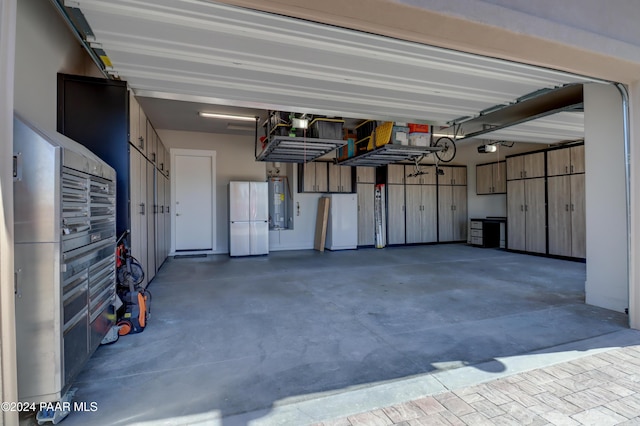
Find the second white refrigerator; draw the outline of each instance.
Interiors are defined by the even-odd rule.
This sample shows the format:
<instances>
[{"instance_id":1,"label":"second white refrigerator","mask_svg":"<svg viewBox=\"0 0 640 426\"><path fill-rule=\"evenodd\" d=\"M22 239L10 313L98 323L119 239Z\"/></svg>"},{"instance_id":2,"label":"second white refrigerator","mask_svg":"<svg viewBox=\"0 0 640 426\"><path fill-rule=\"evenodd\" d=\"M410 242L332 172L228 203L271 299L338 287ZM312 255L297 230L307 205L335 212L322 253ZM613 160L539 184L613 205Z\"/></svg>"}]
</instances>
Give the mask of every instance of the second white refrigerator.
<instances>
[{"instance_id":1,"label":"second white refrigerator","mask_svg":"<svg viewBox=\"0 0 640 426\"><path fill-rule=\"evenodd\" d=\"M268 235L268 187L266 182L236 182L229 183L229 210L230 232L229 237L230 249L230 256L242 256L267 254L269 250Z\"/></svg>"}]
</instances>

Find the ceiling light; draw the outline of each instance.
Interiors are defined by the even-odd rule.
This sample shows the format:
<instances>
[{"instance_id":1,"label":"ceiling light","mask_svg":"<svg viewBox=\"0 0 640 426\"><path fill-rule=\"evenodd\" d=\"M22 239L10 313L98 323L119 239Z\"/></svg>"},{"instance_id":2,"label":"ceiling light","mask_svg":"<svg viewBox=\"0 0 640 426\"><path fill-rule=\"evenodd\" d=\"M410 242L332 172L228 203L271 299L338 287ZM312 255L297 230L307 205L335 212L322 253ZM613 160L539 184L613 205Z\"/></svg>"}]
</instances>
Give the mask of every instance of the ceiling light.
<instances>
[{"instance_id":1,"label":"ceiling light","mask_svg":"<svg viewBox=\"0 0 640 426\"><path fill-rule=\"evenodd\" d=\"M256 117L244 116L233 115L223 114L204 112L199 112L200 117L212 118L225 119L229 120L250 121L256 121L257 119Z\"/></svg>"}]
</instances>

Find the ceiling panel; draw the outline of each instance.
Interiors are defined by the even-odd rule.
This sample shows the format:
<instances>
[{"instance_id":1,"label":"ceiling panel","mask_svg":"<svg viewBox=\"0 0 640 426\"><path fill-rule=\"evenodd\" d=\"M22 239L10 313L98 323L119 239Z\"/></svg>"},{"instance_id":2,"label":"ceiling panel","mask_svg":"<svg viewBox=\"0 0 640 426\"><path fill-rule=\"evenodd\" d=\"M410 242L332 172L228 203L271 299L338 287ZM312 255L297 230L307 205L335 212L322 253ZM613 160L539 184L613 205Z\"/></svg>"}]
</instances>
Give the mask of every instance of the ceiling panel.
<instances>
[{"instance_id":1,"label":"ceiling panel","mask_svg":"<svg viewBox=\"0 0 640 426\"><path fill-rule=\"evenodd\" d=\"M521 96L543 88L552 88L587 80L566 73L462 53L316 23L198 0L79 0L68 3L81 9L93 31L96 45L104 49L113 65L112 71L128 82L136 94L150 97L263 109L267 108L365 118L426 121L435 124L444 124L461 116L474 115L495 105L511 103Z\"/></svg>"},{"instance_id":2,"label":"ceiling panel","mask_svg":"<svg viewBox=\"0 0 640 426\"><path fill-rule=\"evenodd\" d=\"M543 143L547 144L584 139L584 112L561 112L541 118L532 120L492 132L485 133L474 138L476 139L498 141Z\"/></svg>"}]
</instances>

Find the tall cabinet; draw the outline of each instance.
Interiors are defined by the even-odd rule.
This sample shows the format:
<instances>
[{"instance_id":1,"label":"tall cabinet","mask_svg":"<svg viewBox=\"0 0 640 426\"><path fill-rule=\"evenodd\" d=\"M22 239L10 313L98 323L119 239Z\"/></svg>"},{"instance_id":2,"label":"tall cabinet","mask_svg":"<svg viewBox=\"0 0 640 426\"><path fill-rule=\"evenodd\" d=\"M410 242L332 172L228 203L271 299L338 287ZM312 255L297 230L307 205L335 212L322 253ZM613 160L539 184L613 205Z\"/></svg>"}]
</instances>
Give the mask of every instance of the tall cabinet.
<instances>
[{"instance_id":1,"label":"tall cabinet","mask_svg":"<svg viewBox=\"0 0 640 426\"><path fill-rule=\"evenodd\" d=\"M387 243L391 245L406 243L406 224L405 215L406 211L405 190L405 165L392 164L387 166L387 186L386 184L387 196L386 202L387 208Z\"/></svg>"},{"instance_id":2,"label":"tall cabinet","mask_svg":"<svg viewBox=\"0 0 640 426\"><path fill-rule=\"evenodd\" d=\"M421 170L427 173L413 177L407 177L405 186L406 194L406 243L425 243L438 241L438 195L436 172L435 166L421 166ZM405 166L405 175L413 174L414 166Z\"/></svg>"},{"instance_id":3,"label":"tall cabinet","mask_svg":"<svg viewBox=\"0 0 640 426\"><path fill-rule=\"evenodd\" d=\"M375 244L374 209L375 177L376 168L358 166L356 169L356 183L358 210L358 246L371 246Z\"/></svg>"},{"instance_id":4,"label":"tall cabinet","mask_svg":"<svg viewBox=\"0 0 640 426\"><path fill-rule=\"evenodd\" d=\"M582 258L586 258L586 232L585 197L584 152L584 144L572 147L552 150L547 152L547 164L548 214L549 254L563 256Z\"/></svg>"},{"instance_id":5,"label":"tall cabinet","mask_svg":"<svg viewBox=\"0 0 640 426\"><path fill-rule=\"evenodd\" d=\"M132 254L140 261L145 271L146 279L145 283L151 280L168 255L167 235L170 228L166 213L162 213L169 204L166 181L162 192L164 197L159 196L159 186L163 186L161 179L168 179L168 168L164 171L158 161L161 157L166 161L168 154L135 97L128 91L126 82L63 74L58 74L58 131L84 145L115 169L117 178L116 189L116 231L119 236L129 229L129 242Z\"/></svg>"},{"instance_id":6,"label":"tall cabinet","mask_svg":"<svg viewBox=\"0 0 640 426\"><path fill-rule=\"evenodd\" d=\"M512 250L525 251L536 253L546 253L546 221L545 155L544 151L506 158L507 178L507 247Z\"/></svg>"},{"instance_id":7,"label":"tall cabinet","mask_svg":"<svg viewBox=\"0 0 640 426\"><path fill-rule=\"evenodd\" d=\"M466 167L446 166L440 168L441 171L438 177L438 241L443 242L464 241L467 237L467 182Z\"/></svg>"}]
</instances>

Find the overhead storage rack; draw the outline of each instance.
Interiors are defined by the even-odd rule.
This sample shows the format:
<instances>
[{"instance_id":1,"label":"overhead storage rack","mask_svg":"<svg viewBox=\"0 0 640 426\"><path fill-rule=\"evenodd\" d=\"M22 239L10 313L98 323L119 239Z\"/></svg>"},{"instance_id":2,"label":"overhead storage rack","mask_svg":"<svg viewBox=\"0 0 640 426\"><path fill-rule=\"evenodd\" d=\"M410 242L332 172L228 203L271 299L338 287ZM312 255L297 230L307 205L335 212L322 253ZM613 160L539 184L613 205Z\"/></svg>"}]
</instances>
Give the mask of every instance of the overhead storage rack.
<instances>
[{"instance_id":1,"label":"overhead storage rack","mask_svg":"<svg viewBox=\"0 0 640 426\"><path fill-rule=\"evenodd\" d=\"M313 138L282 136L272 136L260 154L255 157L257 161L281 162L290 163L305 163L313 160L346 144L347 140Z\"/></svg>"},{"instance_id":2,"label":"overhead storage rack","mask_svg":"<svg viewBox=\"0 0 640 426\"><path fill-rule=\"evenodd\" d=\"M391 144L386 144L378 148L338 162L338 164L348 166L379 166L398 162L406 160L412 160L442 149L440 146L426 146L428 147Z\"/></svg>"}]
</instances>

